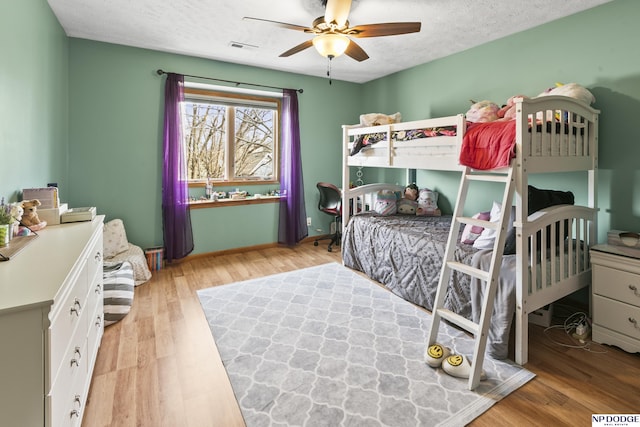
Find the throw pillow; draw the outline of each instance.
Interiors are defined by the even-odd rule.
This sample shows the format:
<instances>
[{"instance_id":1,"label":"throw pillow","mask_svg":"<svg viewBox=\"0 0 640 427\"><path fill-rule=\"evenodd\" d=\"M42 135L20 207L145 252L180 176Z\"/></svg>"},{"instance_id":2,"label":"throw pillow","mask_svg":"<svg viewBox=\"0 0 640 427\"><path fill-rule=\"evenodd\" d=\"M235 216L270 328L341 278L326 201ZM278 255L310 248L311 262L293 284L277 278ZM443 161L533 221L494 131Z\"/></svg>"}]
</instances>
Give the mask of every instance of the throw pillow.
<instances>
[{"instance_id":1,"label":"throw pillow","mask_svg":"<svg viewBox=\"0 0 640 427\"><path fill-rule=\"evenodd\" d=\"M468 244L473 244L483 231L484 227L472 225L473 224L466 224L463 230L461 237L461 243ZM486 220L490 220L490 212L479 212L471 217L475 219Z\"/></svg>"},{"instance_id":2,"label":"throw pillow","mask_svg":"<svg viewBox=\"0 0 640 427\"><path fill-rule=\"evenodd\" d=\"M484 229L480 235L473 244L473 247L477 249L493 249L493 248L497 234L497 230L489 229ZM501 203L494 201L490 213L490 222L499 223L502 210ZM515 219L515 206L511 206L511 210L508 228L513 228L513 223Z\"/></svg>"},{"instance_id":3,"label":"throw pillow","mask_svg":"<svg viewBox=\"0 0 640 427\"><path fill-rule=\"evenodd\" d=\"M572 192L568 191L563 191L539 189L530 185L528 187L528 216L542 209L552 206L564 204L574 205L574 196ZM505 244L504 255L516 254L515 242L516 238L515 233L515 228L512 226L507 235ZM566 223L564 229L564 238L568 237L568 223ZM550 228L547 232L547 245L551 243ZM556 240L558 242L560 236L557 233ZM559 234L559 227L555 231Z\"/></svg>"},{"instance_id":4,"label":"throw pillow","mask_svg":"<svg viewBox=\"0 0 640 427\"><path fill-rule=\"evenodd\" d=\"M104 224L103 233L104 256L107 260L118 254L128 250L128 241L122 219L115 219Z\"/></svg>"}]
</instances>

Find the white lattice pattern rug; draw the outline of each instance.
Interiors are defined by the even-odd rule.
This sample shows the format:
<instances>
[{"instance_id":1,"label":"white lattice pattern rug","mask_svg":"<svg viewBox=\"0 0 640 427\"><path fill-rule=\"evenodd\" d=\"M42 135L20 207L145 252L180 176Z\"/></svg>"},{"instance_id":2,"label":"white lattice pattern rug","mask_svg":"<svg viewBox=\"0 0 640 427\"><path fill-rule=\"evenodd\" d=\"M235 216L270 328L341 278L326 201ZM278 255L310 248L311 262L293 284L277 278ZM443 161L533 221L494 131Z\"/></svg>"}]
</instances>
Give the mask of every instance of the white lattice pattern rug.
<instances>
[{"instance_id":1,"label":"white lattice pattern rug","mask_svg":"<svg viewBox=\"0 0 640 427\"><path fill-rule=\"evenodd\" d=\"M475 391L468 391L468 380L451 377L439 369L432 369L423 362L426 338L431 319L430 315L342 265L332 263L324 265L201 290L198 294L247 426L405 426L464 425L485 411L502 398L531 379L534 374L510 362L486 358L484 366L487 377ZM439 341L461 354L472 355L473 339L455 329L442 324Z\"/></svg>"}]
</instances>

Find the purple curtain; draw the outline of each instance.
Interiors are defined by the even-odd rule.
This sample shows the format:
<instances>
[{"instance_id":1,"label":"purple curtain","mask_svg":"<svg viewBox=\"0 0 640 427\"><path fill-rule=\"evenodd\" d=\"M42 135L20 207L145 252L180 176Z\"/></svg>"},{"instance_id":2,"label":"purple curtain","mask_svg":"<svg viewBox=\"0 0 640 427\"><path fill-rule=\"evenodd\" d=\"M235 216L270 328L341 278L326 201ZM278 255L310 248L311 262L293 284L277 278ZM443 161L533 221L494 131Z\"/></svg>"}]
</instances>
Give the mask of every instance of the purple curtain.
<instances>
[{"instance_id":1,"label":"purple curtain","mask_svg":"<svg viewBox=\"0 0 640 427\"><path fill-rule=\"evenodd\" d=\"M302 169L299 124L297 91L292 89L283 89L283 102L281 126L281 153L280 190L281 197L280 202L278 242L290 246L294 245L309 235L306 223L306 215Z\"/></svg>"},{"instance_id":2,"label":"purple curtain","mask_svg":"<svg viewBox=\"0 0 640 427\"><path fill-rule=\"evenodd\" d=\"M162 196L163 230L165 255L168 262L182 258L189 254L194 248L190 214L188 206L188 186L186 174L186 165L181 135L181 103L184 99L184 76L173 73L168 73L165 85L165 100L163 146L163 189Z\"/></svg>"}]
</instances>

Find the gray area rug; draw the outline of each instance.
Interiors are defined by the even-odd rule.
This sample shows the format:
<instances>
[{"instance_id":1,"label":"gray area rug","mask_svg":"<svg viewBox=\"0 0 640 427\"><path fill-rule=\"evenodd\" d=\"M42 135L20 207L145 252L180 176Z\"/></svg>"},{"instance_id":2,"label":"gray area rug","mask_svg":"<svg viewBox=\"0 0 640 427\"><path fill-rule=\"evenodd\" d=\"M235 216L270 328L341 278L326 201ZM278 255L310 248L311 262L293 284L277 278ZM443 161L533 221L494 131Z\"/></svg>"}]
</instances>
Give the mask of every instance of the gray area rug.
<instances>
[{"instance_id":1,"label":"gray area rug","mask_svg":"<svg viewBox=\"0 0 640 427\"><path fill-rule=\"evenodd\" d=\"M423 358L431 315L340 264L331 263L319 266L201 290L198 295L247 426L430 426L441 425L462 426L481 414L502 398L534 377L532 373L508 361L485 359L484 368L488 377L475 391L468 390L468 381L450 376L425 364ZM441 324L439 342L453 348L456 353L472 355L473 339L446 324Z\"/></svg>"}]
</instances>

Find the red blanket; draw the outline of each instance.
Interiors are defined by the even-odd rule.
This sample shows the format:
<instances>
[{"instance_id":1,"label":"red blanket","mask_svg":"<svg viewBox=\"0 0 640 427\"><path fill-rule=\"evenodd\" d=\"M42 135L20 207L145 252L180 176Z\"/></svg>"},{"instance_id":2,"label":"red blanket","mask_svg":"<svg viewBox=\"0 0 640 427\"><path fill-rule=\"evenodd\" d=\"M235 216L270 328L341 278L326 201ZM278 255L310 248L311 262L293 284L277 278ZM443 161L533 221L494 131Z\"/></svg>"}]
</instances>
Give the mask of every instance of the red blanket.
<instances>
[{"instance_id":1,"label":"red blanket","mask_svg":"<svg viewBox=\"0 0 640 427\"><path fill-rule=\"evenodd\" d=\"M483 170L487 170L509 166L511 158L515 156L514 148L515 142L515 120L508 121L496 121L484 123L468 123L466 132L464 137L460 155L460 164L476 169Z\"/></svg>"}]
</instances>

